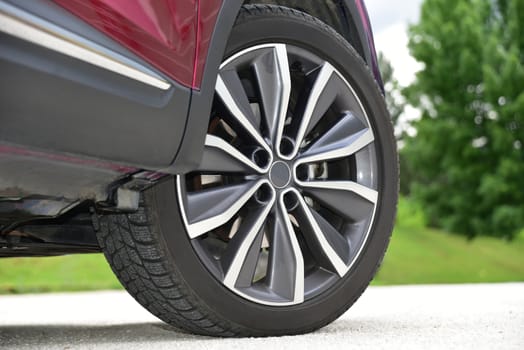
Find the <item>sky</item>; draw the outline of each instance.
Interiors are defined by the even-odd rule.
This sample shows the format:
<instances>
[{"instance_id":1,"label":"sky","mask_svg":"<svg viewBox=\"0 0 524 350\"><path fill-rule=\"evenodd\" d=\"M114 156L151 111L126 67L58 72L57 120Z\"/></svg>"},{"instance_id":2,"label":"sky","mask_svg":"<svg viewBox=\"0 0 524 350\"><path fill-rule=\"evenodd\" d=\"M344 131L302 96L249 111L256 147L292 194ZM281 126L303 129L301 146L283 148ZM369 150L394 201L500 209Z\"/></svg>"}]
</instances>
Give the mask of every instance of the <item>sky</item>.
<instances>
[{"instance_id":1,"label":"sky","mask_svg":"<svg viewBox=\"0 0 524 350\"><path fill-rule=\"evenodd\" d=\"M365 0L374 32L377 51L382 51L394 68L395 75L401 85L406 86L414 79L415 72L420 69L420 65L410 56L407 46L407 28L410 23L416 23L419 17L420 7L423 0Z\"/></svg>"}]
</instances>

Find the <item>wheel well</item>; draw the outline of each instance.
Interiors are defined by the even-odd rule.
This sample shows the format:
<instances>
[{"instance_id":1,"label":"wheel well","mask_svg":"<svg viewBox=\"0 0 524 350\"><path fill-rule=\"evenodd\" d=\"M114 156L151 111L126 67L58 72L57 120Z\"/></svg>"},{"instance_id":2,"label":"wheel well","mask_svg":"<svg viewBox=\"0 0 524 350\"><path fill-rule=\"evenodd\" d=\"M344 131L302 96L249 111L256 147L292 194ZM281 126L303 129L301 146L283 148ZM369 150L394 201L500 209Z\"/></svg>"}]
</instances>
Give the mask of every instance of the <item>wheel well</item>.
<instances>
[{"instance_id":1,"label":"wheel well","mask_svg":"<svg viewBox=\"0 0 524 350\"><path fill-rule=\"evenodd\" d=\"M244 4L266 4L283 6L304 12L319 19L333 28L348 41L366 62L366 56L355 24L352 22L349 10L346 4L343 0L306 1L302 0L244 0Z\"/></svg>"}]
</instances>

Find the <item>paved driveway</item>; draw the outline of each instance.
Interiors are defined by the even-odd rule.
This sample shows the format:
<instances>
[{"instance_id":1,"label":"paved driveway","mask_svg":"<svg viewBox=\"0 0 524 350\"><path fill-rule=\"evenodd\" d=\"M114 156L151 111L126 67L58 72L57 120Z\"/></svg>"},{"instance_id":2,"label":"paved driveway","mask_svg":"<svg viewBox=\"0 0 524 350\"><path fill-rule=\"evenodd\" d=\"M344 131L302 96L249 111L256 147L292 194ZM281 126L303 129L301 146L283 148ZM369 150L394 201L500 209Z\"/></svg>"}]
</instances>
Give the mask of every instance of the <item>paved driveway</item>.
<instances>
[{"instance_id":1,"label":"paved driveway","mask_svg":"<svg viewBox=\"0 0 524 350\"><path fill-rule=\"evenodd\" d=\"M106 292L11 296L0 296L0 349L124 349L128 350L139 349L297 349L423 349L524 349L524 283L503 284L377 287L369 288L353 308L331 325L311 334L301 336L253 339L216 339L190 335L174 331L149 314L124 292Z\"/></svg>"}]
</instances>

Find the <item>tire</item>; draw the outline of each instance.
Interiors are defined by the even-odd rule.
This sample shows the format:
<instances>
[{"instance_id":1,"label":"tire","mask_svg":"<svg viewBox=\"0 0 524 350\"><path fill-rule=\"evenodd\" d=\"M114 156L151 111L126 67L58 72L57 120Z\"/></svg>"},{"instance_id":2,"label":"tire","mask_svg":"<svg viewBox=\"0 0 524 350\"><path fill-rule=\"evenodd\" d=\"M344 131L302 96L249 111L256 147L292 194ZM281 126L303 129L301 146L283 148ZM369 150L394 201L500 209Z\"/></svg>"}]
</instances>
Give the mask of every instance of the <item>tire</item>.
<instances>
[{"instance_id":1,"label":"tire","mask_svg":"<svg viewBox=\"0 0 524 350\"><path fill-rule=\"evenodd\" d=\"M233 215L227 215L234 204L207 220L196 221L192 211L200 212L218 210L226 201L213 202L206 194L214 193L212 187L199 202L191 195L194 185L202 189L204 175L189 174L177 178L169 177L142 193L139 210L135 213L102 216L98 239L107 259L122 284L139 303L162 320L181 329L197 334L217 336L262 336L306 333L327 325L346 311L362 294L379 267L390 239L396 208L398 185L398 162L392 126L380 91L367 66L351 46L331 28L309 15L285 7L250 5L242 8L230 38L222 70L224 86L240 81L248 85L252 78L226 81L228 68L240 75L246 60L256 59L267 50L276 60L265 60L280 69L289 58L294 84L310 94L307 98L285 93L285 84L277 84L279 102L285 96L295 99L293 113L282 114L285 121L272 128L264 104L264 121L258 121L261 133L271 134L275 130L277 150L267 153L227 140L229 144L246 153L235 157L244 164L219 161L227 148L215 135L206 139L206 151L201 167L204 174L211 168L238 167L242 170L251 154L249 166L259 171L260 184L235 215L243 215L233 236L219 235L217 225L234 231ZM343 152L336 148L326 153L323 144L337 135L334 129L354 131L343 135ZM224 103L214 108L210 129L214 118L235 113L226 105L227 95L217 83L217 93ZM334 89L332 103L310 129L312 121L302 122L309 114L312 119L330 89ZM235 126L238 118L229 123L237 128L232 134L225 126L220 133L236 135L246 143L254 138L237 131L250 129L245 125ZM309 183L317 184L323 175L330 185L338 180L336 189L307 189ZM368 142L356 151L352 148L364 133L371 133ZM224 175L220 181L228 182L228 188L240 188L234 176ZM318 97L310 99L323 73L327 74ZM262 226L248 226L251 216L263 218ZM349 247L343 252L334 244L335 240ZM281 171L276 169L276 156L281 157ZM195 225L210 219L215 226ZM309 100L314 100L313 110L307 114ZM251 100L250 87L241 88ZM319 61L320 67L308 72L308 65L315 66ZM263 277L254 279L260 265ZM285 60L277 52L285 46ZM311 153L320 143L323 152ZM276 73L285 82L285 70ZM249 245L245 245L250 232L254 232ZM233 262L239 255L243 258L240 265ZM338 202L348 203L338 208L331 203ZM244 270L253 272L243 281ZM309 163L300 164L296 159L306 159ZM256 78L261 92L262 78ZM295 133L294 138L286 136L286 132ZM343 154L341 161L331 158ZM261 256L267 253L265 266ZM359 214L348 212L354 207ZM351 114L345 110L352 105Z\"/></svg>"}]
</instances>

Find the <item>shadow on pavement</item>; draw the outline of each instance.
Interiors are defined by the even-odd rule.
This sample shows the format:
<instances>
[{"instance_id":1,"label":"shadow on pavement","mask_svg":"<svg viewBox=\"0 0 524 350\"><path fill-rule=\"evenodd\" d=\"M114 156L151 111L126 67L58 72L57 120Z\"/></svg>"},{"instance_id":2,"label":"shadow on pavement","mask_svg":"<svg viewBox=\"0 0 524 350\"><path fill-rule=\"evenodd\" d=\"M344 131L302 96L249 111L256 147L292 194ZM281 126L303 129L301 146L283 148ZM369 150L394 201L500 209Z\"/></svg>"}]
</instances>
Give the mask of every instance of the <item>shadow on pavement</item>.
<instances>
[{"instance_id":1,"label":"shadow on pavement","mask_svg":"<svg viewBox=\"0 0 524 350\"><path fill-rule=\"evenodd\" d=\"M104 326L60 325L30 325L8 326L0 326L0 348L9 347L27 347L38 348L55 347L59 346L65 349L72 348L79 344L86 346L92 345L101 346L108 344L143 343L168 342L172 341L181 342L188 340L211 340L214 338L192 335L161 323L143 323L137 324L108 325Z\"/></svg>"}]
</instances>

